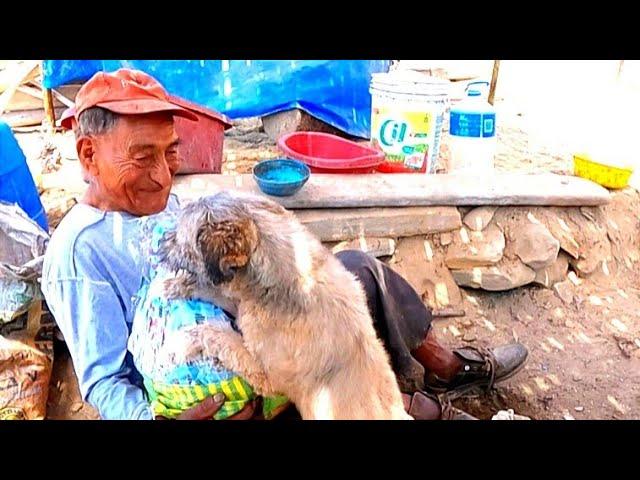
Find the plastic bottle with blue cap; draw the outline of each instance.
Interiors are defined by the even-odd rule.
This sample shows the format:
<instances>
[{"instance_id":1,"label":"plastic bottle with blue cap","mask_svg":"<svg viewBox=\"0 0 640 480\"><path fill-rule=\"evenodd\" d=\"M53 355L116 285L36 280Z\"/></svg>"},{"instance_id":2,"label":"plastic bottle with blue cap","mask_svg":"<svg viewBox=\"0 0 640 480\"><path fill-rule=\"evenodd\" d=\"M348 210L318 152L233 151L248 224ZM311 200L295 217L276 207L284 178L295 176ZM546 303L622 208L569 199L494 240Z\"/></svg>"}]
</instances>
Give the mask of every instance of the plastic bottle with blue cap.
<instances>
[{"instance_id":1,"label":"plastic bottle with blue cap","mask_svg":"<svg viewBox=\"0 0 640 480\"><path fill-rule=\"evenodd\" d=\"M482 93L480 85L486 84L488 87L489 82L471 82L466 89L466 98L456 106L451 109L449 120L450 149L449 172L454 173L465 173L476 174L489 173L493 171L496 145L496 117L495 108L490 104Z\"/></svg>"}]
</instances>

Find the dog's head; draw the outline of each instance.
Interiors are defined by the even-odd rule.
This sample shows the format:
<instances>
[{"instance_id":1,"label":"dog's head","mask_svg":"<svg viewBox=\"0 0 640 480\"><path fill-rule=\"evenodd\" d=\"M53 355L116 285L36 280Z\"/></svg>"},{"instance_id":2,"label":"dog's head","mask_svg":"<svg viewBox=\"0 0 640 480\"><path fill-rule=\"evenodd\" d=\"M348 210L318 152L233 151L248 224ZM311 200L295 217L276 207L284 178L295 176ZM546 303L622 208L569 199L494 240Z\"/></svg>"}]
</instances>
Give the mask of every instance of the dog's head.
<instances>
[{"instance_id":1,"label":"dog's head","mask_svg":"<svg viewBox=\"0 0 640 480\"><path fill-rule=\"evenodd\" d=\"M247 266L258 245L260 235L254 217L260 211L280 215L286 211L277 204L260 197L228 192L223 192L216 195L200 199L185 206L178 218L176 230L166 235L162 248L164 259L171 268L186 270L197 276L206 278L215 285L230 282L239 270Z\"/></svg>"}]
</instances>

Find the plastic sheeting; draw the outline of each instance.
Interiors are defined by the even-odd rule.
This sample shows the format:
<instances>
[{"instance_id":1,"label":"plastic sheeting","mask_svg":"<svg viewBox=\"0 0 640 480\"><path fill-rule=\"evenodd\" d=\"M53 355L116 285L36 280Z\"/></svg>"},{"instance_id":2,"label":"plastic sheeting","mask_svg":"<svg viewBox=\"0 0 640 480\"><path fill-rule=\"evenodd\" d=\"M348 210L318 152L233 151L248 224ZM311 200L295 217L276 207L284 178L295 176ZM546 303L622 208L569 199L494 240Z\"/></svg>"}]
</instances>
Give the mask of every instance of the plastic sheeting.
<instances>
[{"instance_id":1,"label":"plastic sheeting","mask_svg":"<svg viewBox=\"0 0 640 480\"><path fill-rule=\"evenodd\" d=\"M43 206L33 177L29 169L25 155L9 125L0 119L0 201L17 204L46 231L48 231L48 222L46 213Z\"/></svg>"},{"instance_id":2,"label":"plastic sheeting","mask_svg":"<svg viewBox=\"0 0 640 480\"><path fill-rule=\"evenodd\" d=\"M49 239L48 234L17 205L0 201L0 325L11 321L28 310L34 302L40 299L39 287L37 281L41 274L44 255Z\"/></svg>"},{"instance_id":3,"label":"plastic sheeting","mask_svg":"<svg viewBox=\"0 0 640 480\"><path fill-rule=\"evenodd\" d=\"M89 79L97 70L113 71L123 67L138 69L147 72L159 80L169 92L218 111L232 118L262 116L294 108L298 108L323 121L351 135L366 138L370 138L371 97L369 90L371 74L390 70L390 60L306 60L302 61L286 60L45 60L43 65L44 87L53 88L64 84Z\"/></svg>"}]
</instances>

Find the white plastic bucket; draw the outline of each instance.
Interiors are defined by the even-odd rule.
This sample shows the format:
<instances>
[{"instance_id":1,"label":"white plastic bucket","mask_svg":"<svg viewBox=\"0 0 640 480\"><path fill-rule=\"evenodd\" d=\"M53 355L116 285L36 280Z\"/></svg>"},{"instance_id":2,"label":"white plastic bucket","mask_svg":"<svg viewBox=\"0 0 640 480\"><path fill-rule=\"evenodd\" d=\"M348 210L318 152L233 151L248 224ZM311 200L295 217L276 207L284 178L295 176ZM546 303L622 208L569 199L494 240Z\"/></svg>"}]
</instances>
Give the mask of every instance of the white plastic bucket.
<instances>
[{"instance_id":1,"label":"white plastic bucket","mask_svg":"<svg viewBox=\"0 0 640 480\"><path fill-rule=\"evenodd\" d=\"M437 164L444 117L448 104L448 98L450 83L445 80L410 71L395 71L387 73L373 74L370 89L372 100L371 137L372 145L386 154L386 160L378 169L385 172L435 173Z\"/></svg>"}]
</instances>

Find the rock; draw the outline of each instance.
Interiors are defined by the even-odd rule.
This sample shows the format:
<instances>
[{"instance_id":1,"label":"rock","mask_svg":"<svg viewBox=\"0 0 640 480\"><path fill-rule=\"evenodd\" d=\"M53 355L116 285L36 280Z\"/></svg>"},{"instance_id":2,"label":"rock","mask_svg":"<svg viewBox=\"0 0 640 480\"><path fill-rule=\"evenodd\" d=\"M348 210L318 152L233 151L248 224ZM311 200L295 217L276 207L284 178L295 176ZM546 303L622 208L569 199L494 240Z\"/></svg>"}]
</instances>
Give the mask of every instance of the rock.
<instances>
[{"instance_id":1,"label":"rock","mask_svg":"<svg viewBox=\"0 0 640 480\"><path fill-rule=\"evenodd\" d=\"M570 262L571 266L583 277L587 277L596 271L603 261L603 259L591 254L586 257L581 256L579 259L572 258Z\"/></svg>"},{"instance_id":2,"label":"rock","mask_svg":"<svg viewBox=\"0 0 640 480\"><path fill-rule=\"evenodd\" d=\"M565 280L565 281L557 283L553 285L553 289L561 300L566 304L571 304L573 301L573 288L570 282Z\"/></svg>"},{"instance_id":3,"label":"rock","mask_svg":"<svg viewBox=\"0 0 640 480\"><path fill-rule=\"evenodd\" d=\"M445 232L445 233L440 234L440 242L442 246L447 246L452 243L453 239L453 235L449 232Z\"/></svg>"},{"instance_id":4,"label":"rock","mask_svg":"<svg viewBox=\"0 0 640 480\"><path fill-rule=\"evenodd\" d=\"M562 218L554 217L550 212L547 219L546 217L546 225L551 234L558 240L562 249L575 259L579 259L581 248L575 238L571 229L568 225Z\"/></svg>"},{"instance_id":5,"label":"rock","mask_svg":"<svg viewBox=\"0 0 640 480\"><path fill-rule=\"evenodd\" d=\"M533 282L542 285L550 289L555 284L564 280L565 280L568 271L569 263L569 257L565 252L560 251L555 262L548 266L536 272L536 277Z\"/></svg>"},{"instance_id":6,"label":"rock","mask_svg":"<svg viewBox=\"0 0 640 480\"><path fill-rule=\"evenodd\" d=\"M603 305L602 301L599 297L595 295L591 295L590 297L589 295L589 302L593 305L597 306L601 306Z\"/></svg>"},{"instance_id":7,"label":"rock","mask_svg":"<svg viewBox=\"0 0 640 480\"><path fill-rule=\"evenodd\" d=\"M341 242L333 247L332 251L334 254L344 250L361 250L375 257L391 256L395 252L396 246L396 241L390 238L367 237L369 238L361 237L360 239Z\"/></svg>"},{"instance_id":8,"label":"rock","mask_svg":"<svg viewBox=\"0 0 640 480\"><path fill-rule=\"evenodd\" d=\"M262 117L262 125L265 132L272 140L277 141L282 135L299 131L315 131L329 133L337 135L342 135L344 134L335 128L299 109L291 109Z\"/></svg>"},{"instance_id":9,"label":"rock","mask_svg":"<svg viewBox=\"0 0 640 480\"><path fill-rule=\"evenodd\" d=\"M581 285L582 281L582 280L579 279L575 273L575 272L572 271L568 273L568 279L576 286L577 286Z\"/></svg>"},{"instance_id":10,"label":"rock","mask_svg":"<svg viewBox=\"0 0 640 480\"><path fill-rule=\"evenodd\" d=\"M622 354L627 358L632 358L634 352L637 348L635 342L625 337L620 335L614 334L613 336L616 343Z\"/></svg>"},{"instance_id":11,"label":"rock","mask_svg":"<svg viewBox=\"0 0 640 480\"><path fill-rule=\"evenodd\" d=\"M454 325L449 326L449 330L452 334L456 338L462 335L458 328Z\"/></svg>"},{"instance_id":12,"label":"rock","mask_svg":"<svg viewBox=\"0 0 640 480\"><path fill-rule=\"evenodd\" d=\"M469 234L465 228L460 230L460 235L455 235L453 243L449 247L446 258L446 264L449 268L456 269L465 269L484 266L495 265L502 259L505 247L505 237L501 230L495 225L491 225L481 232L472 232Z\"/></svg>"},{"instance_id":13,"label":"rock","mask_svg":"<svg viewBox=\"0 0 640 480\"><path fill-rule=\"evenodd\" d=\"M477 267L465 270L451 270L453 277L459 286L488 290L489 291L501 291L510 290L530 283L535 279L536 275L535 271L518 261L509 260L493 266L487 267Z\"/></svg>"},{"instance_id":14,"label":"rock","mask_svg":"<svg viewBox=\"0 0 640 480\"><path fill-rule=\"evenodd\" d=\"M528 223L512 231L515 237L514 248L514 252L525 264L535 270L540 270L551 265L555 261L558 256L560 245L559 241L553 236L545 226L540 223Z\"/></svg>"},{"instance_id":15,"label":"rock","mask_svg":"<svg viewBox=\"0 0 640 480\"><path fill-rule=\"evenodd\" d=\"M583 215L578 216L579 220L573 220L580 227L580 232L575 234L581 247L580 251L580 255L572 259L571 263L573 267L581 276L585 277L594 273L602 267L606 275L613 273L608 267L615 267L616 263L614 260L614 249L621 253L620 247L628 243L628 239L623 239L615 235L612 237L619 239L612 241L608 235L606 227L607 221L603 212L596 210L597 216L601 219L597 222L585 221ZM627 248L628 251L633 251L633 248ZM616 244L616 249L612 248Z\"/></svg>"},{"instance_id":16,"label":"rock","mask_svg":"<svg viewBox=\"0 0 640 480\"><path fill-rule=\"evenodd\" d=\"M470 229L474 231L482 231L489 225L498 207L486 206L481 207L475 208L464 216L463 223Z\"/></svg>"},{"instance_id":17,"label":"rock","mask_svg":"<svg viewBox=\"0 0 640 480\"><path fill-rule=\"evenodd\" d=\"M501 410L492 416L492 420L531 420L530 417L525 416L521 415L515 413L513 409L506 410Z\"/></svg>"},{"instance_id":18,"label":"rock","mask_svg":"<svg viewBox=\"0 0 640 480\"><path fill-rule=\"evenodd\" d=\"M584 407L582 406L577 406L573 409L578 412L582 412L584 411Z\"/></svg>"},{"instance_id":19,"label":"rock","mask_svg":"<svg viewBox=\"0 0 640 480\"><path fill-rule=\"evenodd\" d=\"M468 332L466 332L463 337L462 340L466 342L473 342L476 340L476 336L472 333Z\"/></svg>"},{"instance_id":20,"label":"rock","mask_svg":"<svg viewBox=\"0 0 640 480\"><path fill-rule=\"evenodd\" d=\"M405 278L416 291L431 308L440 308L460 305L462 301L461 293L451 273L444 262L444 256L439 249L434 249L429 237L417 236L398 239L396 246L395 261L391 266L395 271Z\"/></svg>"}]
</instances>

